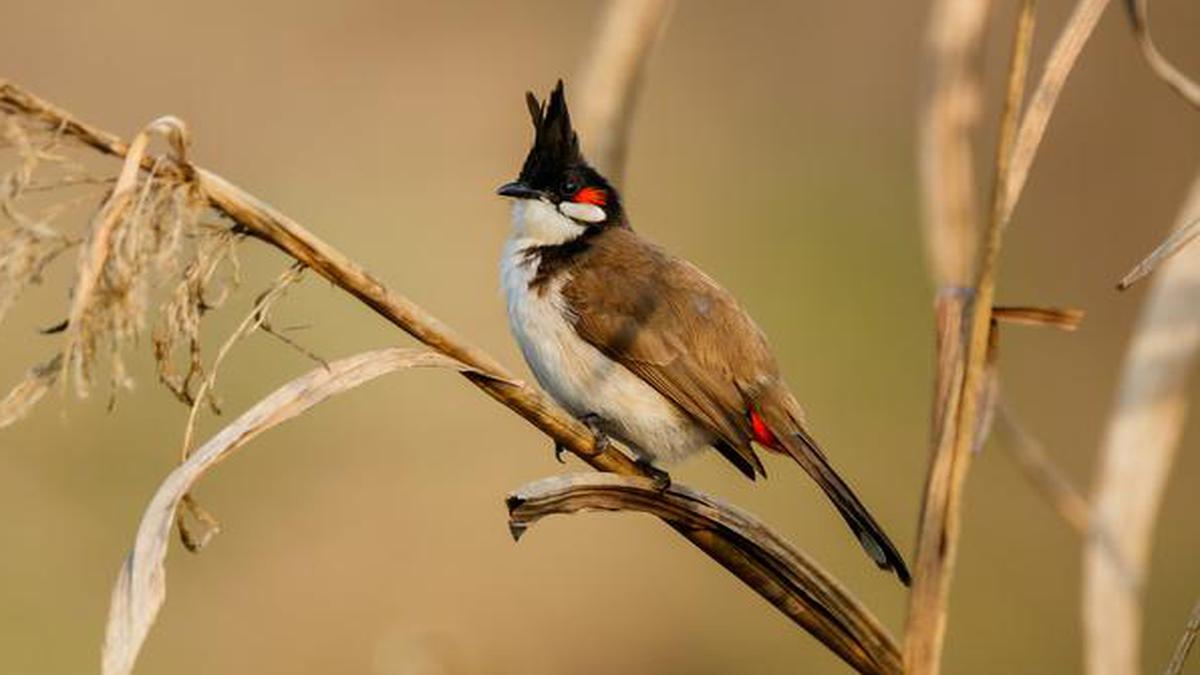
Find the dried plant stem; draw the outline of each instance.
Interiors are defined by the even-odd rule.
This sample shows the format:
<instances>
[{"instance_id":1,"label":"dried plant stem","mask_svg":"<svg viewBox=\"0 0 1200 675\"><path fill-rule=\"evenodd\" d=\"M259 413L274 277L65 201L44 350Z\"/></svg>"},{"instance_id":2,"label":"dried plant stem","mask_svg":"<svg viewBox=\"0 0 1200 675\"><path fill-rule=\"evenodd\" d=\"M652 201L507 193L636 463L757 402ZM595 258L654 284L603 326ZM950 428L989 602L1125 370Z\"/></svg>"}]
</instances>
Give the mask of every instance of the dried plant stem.
<instances>
[{"instance_id":1,"label":"dried plant stem","mask_svg":"<svg viewBox=\"0 0 1200 675\"><path fill-rule=\"evenodd\" d=\"M947 396L947 406L940 419L942 428L935 435L937 446L929 471L921 519L904 651L906 672L915 675L939 673L946 622L947 604L959 539L962 493L977 432L983 428L979 421L989 415L983 403L987 395L987 370L996 274L1006 215L1009 173L1025 82L1034 23L1034 0L1022 1L1014 33L1005 106L1001 119L991 217L984 242L971 302L964 306L962 347L954 348L961 356L952 368L963 373L947 381L962 381L957 395Z\"/></svg>"},{"instance_id":2,"label":"dried plant stem","mask_svg":"<svg viewBox=\"0 0 1200 675\"><path fill-rule=\"evenodd\" d=\"M646 475L644 470L617 449L597 449L591 431L548 399L540 390L515 380L492 356L470 343L415 303L387 289L352 260L282 213L210 171L194 167L194 180L213 208L228 216L240 230L273 245L342 289L430 348L469 367L464 377L596 469L626 475ZM762 576L750 562L750 553L706 530L675 529L801 626L829 644L844 644L841 637L823 636L826 626L813 620L826 608L811 605L811 598L794 595ZM9 83L0 81L0 106L40 121L105 153L124 158L129 146L115 135L83 123L69 113ZM880 657L872 644L836 652L838 656L862 673L894 672L880 669L879 663L899 661ZM881 628L872 643L892 652L897 651L892 640ZM160 173L165 175L178 170L167 164ZM148 170L152 164L148 158L141 165Z\"/></svg>"},{"instance_id":3,"label":"dried plant stem","mask_svg":"<svg viewBox=\"0 0 1200 675\"><path fill-rule=\"evenodd\" d=\"M1200 109L1200 85L1189 78L1166 59L1157 48L1151 37L1148 16L1148 0L1126 0L1127 10L1137 40L1145 58L1157 76L1195 108Z\"/></svg>"},{"instance_id":4,"label":"dried plant stem","mask_svg":"<svg viewBox=\"0 0 1200 675\"><path fill-rule=\"evenodd\" d=\"M1140 593L1148 563L1154 523L1182 432L1187 406L1186 384L1200 344L1200 248L1190 247L1164 263L1155 277L1124 360L1113 409L1102 444L1092 501L1096 516L1112 537L1118 556L1091 539L1084 550L1083 613L1086 672L1095 675L1133 675L1139 671L1141 624ZM1200 217L1200 177L1198 173L1177 219L1178 229Z\"/></svg>"},{"instance_id":5,"label":"dried plant stem","mask_svg":"<svg viewBox=\"0 0 1200 675\"><path fill-rule=\"evenodd\" d=\"M598 473L556 476L531 483L515 491L507 499L514 538L519 537L534 522L548 515L596 510L632 510L657 515L680 531L703 530L718 538L730 540L736 548L748 552L746 563L774 585L787 590L778 596L781 602L794 595L815 595L810 606L827 608L827 612L812 616L813 621L827 625L817 636L823 640L840 640L836 644L826 643L834 652L860 649L860 645L871 645L864 657L875 661L878 672L900 672L899 654L891 644L875 642L885 632L865 608L832 577L751 514L691 488L676 483L663 492L649 479Z\"/></svg>"},{"instance_id":6,"label":"dried plant stem","mask_svg":"<svg viewBox=\"0 0 1200 675\"><path fill-rule=\"evenodd\" d=\"M1177 646L1171 661L1163 675L1182 675L1184 665L1200 631L1200 600L1198 600L1193 608L1188 622Z\"/></svg>"},{"instance_id":7,"label":"dried plant stem","mask_svg":"<svg viewBox=\"0 0 1200 675\"><path fill-rule=\"evenodd\" d=\"M932 56L933 82L923 107L918 131L920 183L926 246L931 275L939 288L966 286L970 281L977 226L977 217L972 136L979 122L982 95L979 53L990 4L985 0L937 0L933 5L930 21L929 39Z\"/></svg>"},{"instance_id":8,"label":"dried plant stem","mask_svg":"<svg viewBox=\"0 0 1200 675\"><path fill-rule=\"evenodd\" d=\"M603 24L580 79L581 102L573 111L589 160L615 184L622 184L632 117L649 53L661 37L674 6L674 0L614 0L609 2Z\"/></svg>"},{"instance_id":9,"label":"dried plant stem","mask_svg":"<svg viewBox=\"0 0 1200 675\"><path fill-rule=\"evenodd\" d=\"M1029 481L1042 494L1063 520L1080 535L1086 537L1092 526L1091 508L1085 496L1075 488L1059 468L1047 455L1045 449L1039 441L1031 436L1012 413L1008 406L1001 402L999 409L1002 426L1012 438L1004 445L1009 449L1019 468Z\"/></svg>"}]
</instances>

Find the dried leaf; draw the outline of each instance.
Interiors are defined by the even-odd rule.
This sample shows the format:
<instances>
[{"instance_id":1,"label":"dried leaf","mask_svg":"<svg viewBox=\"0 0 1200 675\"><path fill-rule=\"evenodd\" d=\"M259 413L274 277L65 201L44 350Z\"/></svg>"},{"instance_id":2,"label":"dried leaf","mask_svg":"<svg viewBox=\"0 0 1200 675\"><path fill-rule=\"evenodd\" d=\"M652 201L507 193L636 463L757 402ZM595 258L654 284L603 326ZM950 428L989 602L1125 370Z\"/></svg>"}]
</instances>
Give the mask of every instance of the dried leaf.
<instances>
[{"instance_id":1,"label":"dried leaf","mask_svg":"<svg viewBox=\"0 0 1200 675\"><path fill-rule=\"evenodd\" d=\"M509 495L510 529L516 539L533 523L548 515L594 510L627 510L653 514L682 530L706 530L730 542L744 555L742 563L779 590L771 602L799 604L812 623L805 628L838 654L859 653L867 660L855 665L865 672L900 673L900 655L893 640L870 612L815 563L750 514L678 483L661 492L650 478L604 474L578 474L548 478L528 484Z\"/></svg>"},{"instance_id":2,"label":"dried leaf","mask_svg":"<svg viewBox=\"0 0 1200 675\"><path fill-rule=\"evenodd\" d=\"M61 371L62 358L60 353L49 360L30 369L24 380L11 390L0 403L0 429L15 423L26 416L54 383Z\"/></svg>"},{"instance_id":3,"label":"dried leaf","mask_svg":"<svg viewBox=\"0 0 1200 675\"><path fill-rule=\"evenodd\" d=\"M992 311L993 318L998 322L1051 327L1070 332L1077 330L1085 316L1085 312L1079 309L1067 308L1035 307L1023 306L995 306Z\"/></svg>"},{"instance_id":4,"label":"dried leaf","mask_svg":"<svg viewBox=\"0 0 1200 675\"><path fill-rule=\"evenodd\" d=\"M1121 291L1126 290L1152 272L1159 266L1181 251L1200 235L1200 217L1173 231L1162 244L1161 244L1121 279L1116 288Z\"/></svg>"},{"instance_id":5,"label":"dried leaf","mask_svg":"<svg viewBox=\"0 0 1200 675\"><path fill-rule=\"evenodd\" d=\"M471 369L445 355L402 348L390 348L360 354L330 363L329 368L317 369L281 387L262 400L198 449L163 481L143 515L133 547L122 567L113 590L102 657L102 672L106 675L123 675L131 672L138 654L165 599L166 588L164 563L171 532L181 500L210 468L259 434L302 413L329 397L348 390L396 370L417 367L435 367L466 371Z\"/></svg>"},{"instance_id":6,"label":"dried leaf","mask_svg":"<svg viewBox=\"0 0 1200 675\"><path fill-rule=\"evenodd\" d=\"M1100 542L1090 539L1084 551L1083 603L1086 669L1089 674L1130 675L1140 672L1141 587L1145 578L1155 521L1186 418L1188 376L1192 372L1200 342L1200 247L1189 247L1162 265L1146 298L1123 363L1115 400L1101 447L1092 502L1095 515L1111 535L1119 556L1115 556ZM1200 217L1200 174L1196 176L1176 222L1180 228Z\"/></svg>"}]
</instances>

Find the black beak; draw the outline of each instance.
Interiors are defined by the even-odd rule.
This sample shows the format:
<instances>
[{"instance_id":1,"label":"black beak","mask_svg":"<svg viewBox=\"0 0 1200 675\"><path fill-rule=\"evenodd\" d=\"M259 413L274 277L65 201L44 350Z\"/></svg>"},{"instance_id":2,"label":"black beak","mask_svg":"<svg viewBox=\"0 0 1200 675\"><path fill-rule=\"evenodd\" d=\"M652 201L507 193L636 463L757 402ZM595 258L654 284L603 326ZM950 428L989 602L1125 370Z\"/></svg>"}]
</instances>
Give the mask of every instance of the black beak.
<instances>
[{"instance_id":1,"label":"black beak","mask_svg":"<svg viewBox=\"0 0 1200 675\"><path fill-rule=\"evenodd\" d=\"M542 191L531 188L519 181L514 181L501 186L495 191L498 195L506 197L525 199L540 199L545 195Z\"/></svg>"}]
</instances>

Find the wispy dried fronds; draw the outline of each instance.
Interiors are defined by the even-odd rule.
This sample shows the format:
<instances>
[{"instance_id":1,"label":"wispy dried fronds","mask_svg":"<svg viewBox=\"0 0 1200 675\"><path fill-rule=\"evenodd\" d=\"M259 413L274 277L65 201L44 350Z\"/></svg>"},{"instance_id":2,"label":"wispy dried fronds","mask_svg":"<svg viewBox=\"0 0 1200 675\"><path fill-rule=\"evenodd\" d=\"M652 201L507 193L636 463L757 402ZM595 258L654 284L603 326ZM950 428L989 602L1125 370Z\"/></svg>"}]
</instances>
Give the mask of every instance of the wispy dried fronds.
<instances>
[{"instance_id":1,"label":"wispy dried fronds","mask_svg":"<svg viewBox=\"0 0 1200 675\"><path fill-rule=\"evenodd\" d=\"M319 368L281 387L262 400L199 448L161 484L143 515L133 547L121 569L113 590L103 650L102 671L105 675L126 675L131 672L139 652L165 598L166 591L164 562L172 528L181 502L197 482L208 470L264 431L301 414L331 396L347 391L381 376L398 370L419 367L447 368L464 371L470 368L444 355L404 348L389 348L360 354L332 362L328 368Z\"/></svg>"},{"instance_id":2,"label":"wispy dried fronds","mask_svg":"<svg viewBox=\"0 0 1200 675\"><path fill-rule=\"evenodd\" d=\"M24 379L13 388L0 402L0 429L7 427L25 417L56 381L61 372L62 357L59 353L47 361L31 368Z\"/></svg>"},{"instance_id":3,"label":"wispy dried fronds","mask_svg":"<svg viewBox=\"0 0 1200 675\"><path fill-rule=\"evenodd\" d=\"M269 288L258 296L250 312L224 342L213 361L207 376L190 398L191 404L183 436L180 461L185 463L191 453L193 438L200 409L206 401L213 412L221 412L213 391L221 365L237 342L263 325L267 320L268 311L290 286L299 280L305 268L297 262L280 274ZM205 533L198 538L192 532L183 512L178 513L177 525L181 541L188 550L194 553L202 550L219 530L219 521L199 504L191 494L187 492L182 499L187 513L195 517L205 528ZM191 352L197 355L198 348ZM192 344L197 344L195 337Z\"/></svg>"},{"instance_id":4,"label":"wispy dried fronds","mask_svg":"<svg viewBox=\"0 0 1200 675\"><path fill-rule=\"evenodd\" d=\"M0 177L0 321L26 288L41 281L43 271L57 257L75 244L78 240L53 227L55 220L67 210L64 204L27 209L21 199L39 187L34 181L39 173L51 168L55 175L49 185L64 185L79 184L88 178L82 168L57 151L61 138L57 130L36 127L32 128L16 115L1 115L0 120L0 153L13 163Z\"/></svg>"},{"instance_id":5,"label":"wispy dried fronds","mask_svg":"<svg viewBox=\"0 0 1200 675\"><path fill-rule=\"evenodd\" d=\"M240 282L237 244L241 236L226 226L201 222L197 226L203 233L195 243L189 260L184 264L174 289L159 311L159 322L154 332L153 341L159 379L183 403L193 407L199 398L194 390L194 384L205 374L200 337L201 320L205 314L221 306ZM182 374L177 369L176 362L181 351L185 353L186 365ZM221 270L227 270L227 276L221 277ZM210 404L216 400L209 396Z\"/></svg>"},{"instance_id":6,"label":"wispy dried fronds","mask_svg":"<svg viewBox=\"0 0 1200 675\"><path fill-rule=\"evenodd\" d=\"M576 474L548 478L524 486L507 497L512 533L517 539L531 524L548 515L594 510L635 511L656 515L681 531L702 531L729 542L746 555L746 567L739 571L769 581L776 593L767 598L774 604L794 604L804 609L808 630L838 654L849 654L855 657L847 662L861 673L901 673L900 653L891 637L870 612L822 569L752 515L691 488L676 484L662 492L652 479L605 474Z\"/></svg>"},{"instance_id":7,"label":"wispy dried fronds","mask_svg":"<svg viewBox=\"0 0 1200 675\"><path fill-rule=\"evenodd\" d=\"M1083 608L1086 668L1091 675L1132 675L1139 672L1142 618L1140 594L1148 563L1154 524L1182 432L1187 408L1187 379L1194 366L1200 338L1200 248L1189 247L1164 263L1154 278L1124 360L1111 416L1103 439L1092 500L1098 518L1112 537L1119 556L1114 556L1098 542L1090 540L1084 551ZM1180 229L1200 217L1200 174L1176 220Z\"/></svg>"},{"instance_id":8,"label":"wispy dried fronds","mask_svg":"<svg viewBox=\"0 0 1200 675\"><path fill-rule=\"evenodd\" d=\"M1148 16L1148 0L1126 0L1126 5L1136 38L1145 58L1157 76L1193 106L1200 109L1200 86L1172 64L1160 52L1151 37Z\"/></svg>"},{"instance_id":9,"label":"wispy dried fronds","mask_svg":"<svg viewBox=\"0 0 1200 675\"><path fill-rule=\"evenodd\" d=\"M154 342L161 380L181 399L190 402L190 384L202 370L199 340L199 316L222 303L228 281L216 282L222 269L236 270L233 245L239 237L228 227L201 223L200 217L208 207L188 169L186 128L174 117L155 120L138 134L115 181L90 176L74 158L79 150L69 123L31 115L16 102L20 91L0 81L5 97L0 97L0 160L13 164L0 178L0 211L8 222L0 224L0 320L25 288L39 281L46 267L71 247L82 243L64 321L46 333L63 332L59 369L70 375L78 395L86 395L94 384L97 365L106 360L110 389L131 386L125 367L126 353L143 335L153 317L159 288L175 279L175 290L160 308ZM98 189L107 189L107 195L80 235L70 232L65 212L82 200L95 200ZM153 136L166 137L172 155L154 158L148 151ZM183 375L176 374L173 359L186 346L188 364ZM13 407L25 415L33 405ZM11 401L28 388L14 392ZM40 396L23 399L30 404Z\"/></svg>"},{"instance_id":10,"label":"wispy dried fronds","mask_svg":"<svg viewBox=\"0 0 1200 675\"><path fill-rule=\"evenodd\" d=\"M583 94L573 112L588 158L614 183L621 184L625 167L632 117L649 54L661 37L674 6L674 0L615 0L608 3L603 23L582 74L578 89Z\"/></svg>"},{"instance_id":11,"label":"wispy dried fronds","mask_svg":"<svg viewBox=\"0 0 1200 675\"><path fill-rule=\"evenodd\" d=\"M144 331L151 283L173 269L184 232L194 229L205 204L192 181L160 180L154 168L144 177L140 168L152 136L159 133L169 139L177 164L187 166L187 131L183 123L173 118L159 118L142 130L134 139L114 188L94 217L80 255L65 331L64 368L73 374L78 395L86 395L91 384L93 367L101 342L108 342L112 385L128 387L122 351Z\"/></svg>"}]
</instances>

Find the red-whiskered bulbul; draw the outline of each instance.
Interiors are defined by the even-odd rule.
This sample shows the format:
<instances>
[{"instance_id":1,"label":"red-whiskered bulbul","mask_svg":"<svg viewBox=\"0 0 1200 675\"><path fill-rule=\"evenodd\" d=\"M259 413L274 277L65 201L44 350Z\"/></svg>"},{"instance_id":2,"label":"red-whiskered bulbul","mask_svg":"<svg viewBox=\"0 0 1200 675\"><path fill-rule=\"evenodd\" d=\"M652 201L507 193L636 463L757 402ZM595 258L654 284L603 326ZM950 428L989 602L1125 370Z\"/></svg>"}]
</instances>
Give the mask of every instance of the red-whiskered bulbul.
<instances>
[{"instance_id":1,"label":"red-whiskered bulbul","mask_svg":"<svg viewBox=\"0 0 1200 675\"><path fill-rule=\"evenodd\" d=\"M559 81L545 106L530 92L526 97L536 136L517 180L499 187L498 194L513 199L512 230L502 253L501 274L511 328L537 380L555 400L596 432L598 445L611 436L622 443L663 481L670 478L653 464L679 459L709 446L716 449L750 479L766 473L751 443L790 456L819 484L876 564L909 584L908 569L892 542L833 467L807 430L802 409L786 385L763 334L731 294L697 268L645 240L631 229L618 191L583 159Z\"/></svg>"}]
</instances>

